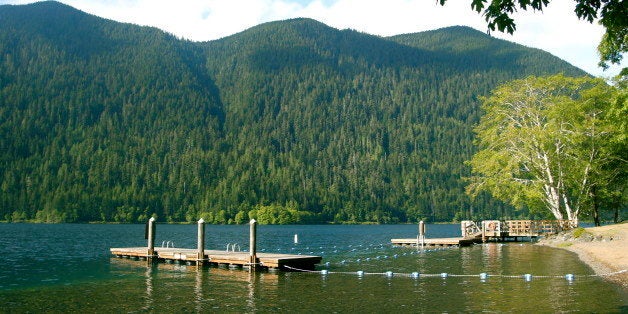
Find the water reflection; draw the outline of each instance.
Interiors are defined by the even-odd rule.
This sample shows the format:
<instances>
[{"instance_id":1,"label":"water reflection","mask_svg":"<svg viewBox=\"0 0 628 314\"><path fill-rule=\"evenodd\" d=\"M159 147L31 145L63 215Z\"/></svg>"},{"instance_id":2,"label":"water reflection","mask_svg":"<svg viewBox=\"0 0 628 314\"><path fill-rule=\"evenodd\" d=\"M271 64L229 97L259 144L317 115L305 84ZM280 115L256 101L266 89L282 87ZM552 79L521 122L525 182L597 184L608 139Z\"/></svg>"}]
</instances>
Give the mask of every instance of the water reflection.
<instances>
[{"instance_id":1,"label":"water reflection","mask_svg":"<svg viewBox=\"0 0 628 314\"><path fill-rule=\"evenodd\" d=\"M244 268L222 266L200 266L180 264L155 263L147 264L137 260L122 258L111 258L110 264L123 277L132 277L133 273L141 269L143 278L142 311L155 311L164 307L164 300L174 300L188 296L194 312L199 312L213 311L226 308L230 311L233 306L243 306L246 312L255 312L259 311L258 303L262 298L266 304L279 295L280 280L290 276L290 274L277 271L259 270L255 271ZM189 287L187 292L185 286Z\"/></svg>"},{"instance_id":2,"label":"water reflection","mask_svg":"<svg viewBox=\"0 0 628 314\"><path fill-rule=\"evenodd\" d=\"M503 245L498 243L488 243L482 245L483 262L486 268L490 272L494 272L502 269L502 260L503 262L502 251Z\"/></svg>"},{"instance_id":3,"label":"water reflection","mask_svg":"<svg viewBox=\"0 0 628 314\"><path fill-rule=\"evenodd\" d=\"M204 273L201 266L196 266L195 284L194 291L195 298L196 304L196 311L197 313L201 313L203 309L202 304L204 298L203 297L203 277Z\"/></svg>"},{"instance_id":4,"label":"water reflection","mask_svg":"<svg viewBox=\"0 0 628 314\"><path fill-rule=\"evenodd\" d=\"M253 271L249 270L248 273L248 286L247 284L248 289L247 308L249 312L257 312L255 297L255 282L257 278L255 275Z\"/></svg>"},{"instance_id":5,"label":"water reflection","mask_svg":"<svg viewBox=\"0 0 628 314\"><path fill-rule=\"evenodd\" d=\"M153 269L152 265L147 265L145 273L146 290L145 297L145 304L143 308L142 309L146 311L150 310L152 308L154 300L153 299Z\"/></svg>"}]
</instances>

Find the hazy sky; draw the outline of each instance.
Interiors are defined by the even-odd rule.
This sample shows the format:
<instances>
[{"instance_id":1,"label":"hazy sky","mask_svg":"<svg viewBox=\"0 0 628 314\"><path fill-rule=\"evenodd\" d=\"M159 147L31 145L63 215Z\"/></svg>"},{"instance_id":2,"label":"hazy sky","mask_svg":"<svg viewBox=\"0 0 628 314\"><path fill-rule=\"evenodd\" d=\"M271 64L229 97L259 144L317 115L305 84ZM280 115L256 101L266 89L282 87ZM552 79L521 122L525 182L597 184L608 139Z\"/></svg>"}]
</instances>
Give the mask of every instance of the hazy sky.
<instances>
[{"instance_id":1,"label":"hazy sky","mask_svg":"<svg viewBox=\"0 0 628 314\"><path fill-rule=\"evenodd\" d=\"M207 41L231 35L264 22L300 17L309 17L339 29L349 28L371 34L385 36L429 30L455 25L466 25L485 32L487 27L483 17L470 8L471 0L449 0L445 6L439 6L435 0L209 0L62 0L60 1L83 11L113 20L157 27L175 35L195 41ZM542 12L531 12L521 11L514 16L518 28L513 36L495 31L491 35L528 46L545 50L594 75L607 77L619 73L620 66L604 72L596 66L599 60L596 48L604 31L596 22L592 24L578 19L574 14L575 0L555 0ZM0 0L0 4L22 4L36 2L31 0Z\"/></svg>"}]
</instances>

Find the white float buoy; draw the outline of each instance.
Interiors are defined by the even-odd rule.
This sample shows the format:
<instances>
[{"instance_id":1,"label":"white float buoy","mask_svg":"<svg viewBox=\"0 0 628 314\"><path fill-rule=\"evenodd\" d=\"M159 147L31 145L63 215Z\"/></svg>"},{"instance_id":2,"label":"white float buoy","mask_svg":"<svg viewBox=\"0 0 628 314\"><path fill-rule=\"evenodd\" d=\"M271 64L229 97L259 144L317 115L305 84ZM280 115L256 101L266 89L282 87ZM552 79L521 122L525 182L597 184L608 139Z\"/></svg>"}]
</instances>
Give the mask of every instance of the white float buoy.
<instances>
[{"instance_id":1,"label":"white float buoy","mask_svg":"<svg viewBox=\"0 0 628 314\"><path fill-rule=\"evenodd\" d=\"M441 278L447 278L448 277L448 273L441 273Z\"/></svg>"},{"instance_id":2,"label":"white float buoy","mask_svg":"<svg viewBox=\"0 0 628 314\"><path fill-rule=\"evenodd\" d=\"M388 271L384 274L386 274L386 276L390 278L391 277L393 277L393 272L392 271Z\"/></svg>"},{"instance_id":3,"label":"white float buoy","mask_svg":"<svg viewBox=\"0 0 628 314\"><path fill-rule=\"evenodd\" d=\"M360 277L362 277L364 275L364 271L357 271L357 275Z\"/></svg>"},{"instance_id":4,"label":"white float buoy","mask_svg":"<svg viewBox=\"0 0 628 314\"><path fill-rule=\"evenodd\" d=\"M489 275L486 273L482 273L479 275L481 280L485 280L487 279Z\"/></svg>"},{"instance_id":5,"label":"white float buoy","mask_svg":"<svg viewBox=\"0 0 628 314\"><path fill-rule=\"evenodd\" d=\"M321 275L328 275L328 270L321 270Z\"/></svg>"},{"instance_id":6,"label":"white float buoy","mask_svg":"<svg viewBox=\"0 0 628 314\"><path fill-rule=\"evenodd\" d=\"M566 274L565 277L566 280L570 282L574 280L575 278L576 277L572 274Z\"/></svg>"},{"instance_id":7,"label":"white float buoy","mask_svg":"<svg viewBox=\"0 0 628 314\"><path fill-rule=\"evenodd\" d=\"M419 278L420 275L419 272L412 272L411 274L411 278Z\"/></svg>"},{"instance_id":8,"label":"white float buoy","mask_svg":"<svg viewBox=\"0 0 628 314\"><path fill-rule=\"evenodd\" d=\"M531 281L532 279L532 275L530 274L525 274L524 277L525 281Z\"/></svg>"}]
</instances>

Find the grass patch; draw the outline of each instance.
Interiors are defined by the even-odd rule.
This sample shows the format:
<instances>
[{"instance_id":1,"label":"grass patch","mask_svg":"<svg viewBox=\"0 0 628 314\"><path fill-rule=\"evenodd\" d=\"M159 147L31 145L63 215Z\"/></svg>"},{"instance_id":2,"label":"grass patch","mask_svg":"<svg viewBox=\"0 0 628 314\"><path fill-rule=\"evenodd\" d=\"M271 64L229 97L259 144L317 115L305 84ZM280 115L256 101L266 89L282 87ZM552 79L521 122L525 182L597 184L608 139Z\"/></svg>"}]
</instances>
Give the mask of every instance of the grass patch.
<instances>
[{"instance_id":1,"label":"grass patch","mask_svg":"<svg viewBox=\"0 0 628 314\"><path fill-rule=\"evenodd\" d=\"M565 242L558 244L557 247L560 248L564 248L572 246L574 244L571 242Z\"/></svg>"},{"instance_id":2,"label":"grass patch","mask_svg":"<svg viewBox=\"0 0 628 314\"><path fill-rule=\"evenodd\" d=\"M580 227L579 227L575 229L574 229L573 233L573 237L575 238L579 238L580 237L587 232L586 231L584 228Z\"/></svg>"}]
</instances>

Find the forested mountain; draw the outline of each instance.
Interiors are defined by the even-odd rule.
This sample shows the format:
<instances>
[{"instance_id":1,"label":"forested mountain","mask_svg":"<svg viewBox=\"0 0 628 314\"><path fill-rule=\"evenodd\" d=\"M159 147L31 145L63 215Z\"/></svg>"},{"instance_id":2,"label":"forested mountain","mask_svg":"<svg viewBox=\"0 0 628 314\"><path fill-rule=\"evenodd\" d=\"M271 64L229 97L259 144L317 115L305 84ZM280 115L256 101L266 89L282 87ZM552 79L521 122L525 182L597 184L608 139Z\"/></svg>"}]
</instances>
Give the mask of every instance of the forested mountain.
<instances>
[{"instance_id":1,"label":"forested mountain","mask_svg":"<svg viewBox=\"0 0 628 314\"><path fill-rule=\"evenodd\" d=\"M53 1L21 6L0 6L0 219L79 222L90 221L141 222L154 213L160 221L193 221L202 216L213 223L242 223L254 216L263 223L350 222L414 222L420 219L448 222L454 218L515 216L513 210L486 197L470 200L464 193L464 178L470 171L463 163L474 153L472 128L479 118L478 99L499 84L517 78L563 72L570 75L585 75L582 71L545 52L492 38L467 27L453 27L434 31L383 38L349 30L338 30L307 18L263 24L219 40L201 43L185 41L155 29L101 19Z\"/></svg>"}]
</instances>

